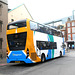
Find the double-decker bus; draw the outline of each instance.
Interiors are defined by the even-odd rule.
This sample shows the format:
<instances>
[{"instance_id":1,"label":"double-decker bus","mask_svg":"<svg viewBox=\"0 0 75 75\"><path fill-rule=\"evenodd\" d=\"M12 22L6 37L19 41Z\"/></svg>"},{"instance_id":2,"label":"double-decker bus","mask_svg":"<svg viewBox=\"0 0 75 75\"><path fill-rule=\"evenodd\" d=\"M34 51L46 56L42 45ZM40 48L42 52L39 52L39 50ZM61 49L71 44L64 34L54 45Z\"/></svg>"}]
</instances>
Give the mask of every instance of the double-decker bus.
<instances>
[{"instance_id":1,"label":"double-decker bus","mask_svg":"<svg viewBox=\"0 0 75 75\"><path fill-rule=\"evenodd\" d=\"M7 39L7 63L20 63L22 62L29 63L44 62L46 60L58 57L64 55L65 55L65 49L66 48L62 47L64 42L64 39L63 39L61 31L55 29L50 26L41 24L30 20L28 19L24 20L22 20L10 23L7 25L7 29L6 33Z\"/></svg>"}]
</instances>

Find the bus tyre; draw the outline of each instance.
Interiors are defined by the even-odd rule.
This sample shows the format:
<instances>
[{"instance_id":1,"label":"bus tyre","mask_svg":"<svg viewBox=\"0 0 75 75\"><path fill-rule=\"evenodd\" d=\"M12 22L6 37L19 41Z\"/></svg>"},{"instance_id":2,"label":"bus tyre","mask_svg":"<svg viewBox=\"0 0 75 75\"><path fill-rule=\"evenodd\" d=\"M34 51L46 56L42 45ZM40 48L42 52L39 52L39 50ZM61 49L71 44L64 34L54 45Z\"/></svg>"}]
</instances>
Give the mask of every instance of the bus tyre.
<instances>
[{"instance_id":1,"label":"bus tyre","mask_svg":"<svg viewBox=\"0 0 75 75\"><path fill-rule=\"evenodd\" d=\"M60 57L62 57L62 52L60 50Z\"/></svg>"},{"instance_id":2,"label":"bus tyre","mask_svg":"<svg viewBox=\"0 0 75 75\"><path fill-rule=\"evenodd\" d=\"M41 61L42 63L45 62L45 55L42 55L41 57Z\"/></svg>"}]
</instances>

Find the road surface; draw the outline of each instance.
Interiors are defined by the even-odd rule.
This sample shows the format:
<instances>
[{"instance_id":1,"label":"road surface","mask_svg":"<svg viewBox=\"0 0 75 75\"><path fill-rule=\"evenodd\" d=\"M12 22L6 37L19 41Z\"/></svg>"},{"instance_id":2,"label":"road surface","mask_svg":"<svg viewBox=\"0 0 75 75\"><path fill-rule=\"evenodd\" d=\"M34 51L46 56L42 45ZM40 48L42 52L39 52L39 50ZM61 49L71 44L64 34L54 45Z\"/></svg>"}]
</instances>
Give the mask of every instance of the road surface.
<instances>
[{"instance_id":1,"label":"road surface","mask_svg":"<svg viewBox=\"0 0 75 75\"><path fill-rule=\"evenodd\" d=\"M66 55L60 58L56 58L51 60L49 60L44 63L30 64L31 65L23 64L8 64L0 66L0 75L75 75L75 51L73 50L71 51L66 53Z\"/></svg>"}]
</instances>

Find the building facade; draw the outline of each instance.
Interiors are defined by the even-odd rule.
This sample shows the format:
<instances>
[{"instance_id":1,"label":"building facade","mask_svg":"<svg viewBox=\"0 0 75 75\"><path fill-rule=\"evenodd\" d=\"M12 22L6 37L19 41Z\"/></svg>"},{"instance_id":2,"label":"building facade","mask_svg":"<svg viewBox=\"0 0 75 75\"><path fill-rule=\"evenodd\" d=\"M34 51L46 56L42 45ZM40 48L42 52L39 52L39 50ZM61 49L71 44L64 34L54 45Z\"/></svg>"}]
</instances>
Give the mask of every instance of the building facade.
<instances>
[{"instance_id":1,"label":"building facade","mask_svg":"<svg viewBox=\"0 0 75 75\"><path fill-rule=\"evenodd\" d=\"M19 20L22 20L28 18L28 19L33 20L32 16L31 15L28 10L24 4L21 5L13 9L8 12L8 23Z\"/></svg>"},{"instance_id":2,"label":"building facade","mask_svg":"<svg viewBox=\"0 0 75 75\"><path fill-rule=\"evenodd\" d=\"M75 20L70 21L66 22L66 39L67 47L71 49L74 49L75 47Z\"/></svg>"},{"instance_id":3,"label":"building facade","mask_svg":"<svg viewBox=\"0 0 75 75\"><path fill-rule=\"evenodd\" d=\"M63 37L64 37L64 41L66 41L66 30L64 26L63 28L58 30L62 31Z\"/></svg>"},{"instance_id":4,"label":"building facade","mask_svg":"<svg viewBox=\"0 0 75 75\"><path fill-rule=\"evenodd\" d=\"M3 57L7 56L6 55L6 26L8 22L8 5L7 0L0 0L0 58Z\"/></svg>"}]
</instances>

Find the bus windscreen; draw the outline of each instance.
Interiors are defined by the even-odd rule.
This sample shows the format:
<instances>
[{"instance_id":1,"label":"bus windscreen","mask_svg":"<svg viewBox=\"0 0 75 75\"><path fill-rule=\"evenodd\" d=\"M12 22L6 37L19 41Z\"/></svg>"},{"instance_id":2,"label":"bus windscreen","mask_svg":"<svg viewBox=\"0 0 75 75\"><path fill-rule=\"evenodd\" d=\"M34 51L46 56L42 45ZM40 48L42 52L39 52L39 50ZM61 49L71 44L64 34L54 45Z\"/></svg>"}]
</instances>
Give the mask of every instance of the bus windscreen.
<instances>
[{"instance_id":1,"label":"bus windscreen","mask_svg":"<svg viewBox=\"0 0 75 75\"><path fill-rule=\"evenodd\" d=\"M16 29L22 27L26 27L26 23L24 22L25 23L20 23L10 24L7 26L7 30L12 29Z\"/></svg>"},{"instance_id":2,"label":"bus windscreen","mask_svg":"<svg viewBox=\"0 0 75 75\"><path fill-rule=\"evenodd\" d=\"M27 32L22 32L24 33L20 33L7 35L7 39L10 51L23 50L25 49L26 40L27 34Z\"/></svg>"}]
</instances>

